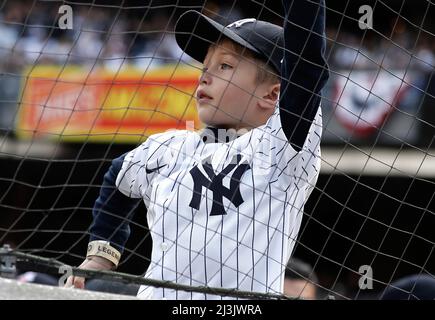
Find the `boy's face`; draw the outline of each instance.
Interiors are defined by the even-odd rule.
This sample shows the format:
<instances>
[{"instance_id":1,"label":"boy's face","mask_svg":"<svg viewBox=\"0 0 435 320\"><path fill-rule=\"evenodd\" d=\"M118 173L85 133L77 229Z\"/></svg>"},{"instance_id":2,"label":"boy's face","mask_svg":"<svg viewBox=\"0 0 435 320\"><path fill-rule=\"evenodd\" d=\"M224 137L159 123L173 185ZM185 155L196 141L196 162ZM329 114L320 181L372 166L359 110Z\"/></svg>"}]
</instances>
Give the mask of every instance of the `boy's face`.
<instances>
[{"instance_id":1,"label":"boy's face","mask_svg":"<svg viewBox=\"0 0 435 320\"><path fill-rule=\"evenodd\" d=\"M217 46L210 46L204 61L204 70L199 80L199 84L196 91L197 107L200 120L207 125L216 127L231 128L250 128L262 125L273 112L273 108L265 110L258 107L258 101L270 88L270 84L265 82L260 84L256 82L257 71L257 67L254 60L249 58L244 57L234 51L234 46L230 40L225 40Z\"/></svg>"}]
</instances>

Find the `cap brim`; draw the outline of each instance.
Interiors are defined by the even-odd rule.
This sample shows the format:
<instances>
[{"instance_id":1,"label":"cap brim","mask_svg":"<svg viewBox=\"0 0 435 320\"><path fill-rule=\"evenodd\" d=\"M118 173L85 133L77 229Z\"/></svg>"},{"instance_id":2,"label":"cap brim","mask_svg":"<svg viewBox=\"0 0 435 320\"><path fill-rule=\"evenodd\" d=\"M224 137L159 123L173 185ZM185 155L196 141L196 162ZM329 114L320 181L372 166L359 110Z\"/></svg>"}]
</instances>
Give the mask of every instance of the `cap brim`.
<instances>
[{"instance_id":1,"label":"cap brim","mask_svg":"<svg viewBox=\"0 0 435 320\"><path fill-rule=\"evenodd\" d=\"M201 63L203 62L208 51L209 46L226 37L247 48L257 53L261 53L248 42L238 35L226 27L217 22L194 10L189 10L180 16L176 23L175 30L175 34L176 40L181 49L190 56Z\"/></svg>"}]
</instances>

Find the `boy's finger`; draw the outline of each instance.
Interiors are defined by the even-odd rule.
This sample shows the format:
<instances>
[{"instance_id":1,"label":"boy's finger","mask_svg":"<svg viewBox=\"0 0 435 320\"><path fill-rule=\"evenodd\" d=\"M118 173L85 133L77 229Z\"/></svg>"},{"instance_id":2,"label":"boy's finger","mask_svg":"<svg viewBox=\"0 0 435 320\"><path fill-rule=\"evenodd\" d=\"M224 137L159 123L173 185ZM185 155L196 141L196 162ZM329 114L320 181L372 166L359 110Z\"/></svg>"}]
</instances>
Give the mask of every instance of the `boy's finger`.
<instances>
[{"instance_id":1,"label":"boy's finger","mask_svg":"<svg viewBox=\"0 0 435 320\"><path fill-rule=\"evenodd\" d=\"M73 284L74 288L83 289L84 289L84 287L85 279L81 277L74 277Z\"/></svg>"},{"instance_id":2,"label":"boy's finger","mask_svg":"<svg viewBox=\"0 0 435 320\"><path fill-rule=\"evenodd\" d=\"M65 288L69 288L72 287L73 283L73 278L74 278L73 276L69 276L63 287Z\"/></svg>"}]
</instances>

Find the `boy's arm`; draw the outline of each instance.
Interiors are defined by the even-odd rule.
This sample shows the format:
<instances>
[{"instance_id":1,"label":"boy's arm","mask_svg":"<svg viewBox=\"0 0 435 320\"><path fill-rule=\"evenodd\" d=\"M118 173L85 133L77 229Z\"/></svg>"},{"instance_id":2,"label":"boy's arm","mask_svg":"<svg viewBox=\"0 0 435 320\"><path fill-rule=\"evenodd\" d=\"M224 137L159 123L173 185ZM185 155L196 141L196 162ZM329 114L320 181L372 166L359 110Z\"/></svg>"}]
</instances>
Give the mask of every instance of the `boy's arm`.
<instances>
[{"instance_id":1,"label":"boy's arm","mask_svg":"<svg viewBox=\"0 0 435 320\"><path fill-rule=\"evenodd\" d=\"M293 148L297 151L301 150L307 136L311 124L314 119L320 104L320 91L327 82L329 75L327 64L323 56L325 51L325 40L323 36L325 27L325 0L282 0L285 14L284 31L284 41L285 47L281 73L282 73L280 100L280 114L283 131Z\"/></svg>"},{"instance_id":2,"label":"boy's arm","mask_svg":"<svg viewBox=\"0 0 435 320\"><path fill-rule=\"evenodd\" d=\"M129 237L130 233L130 229L129 224L141 199L127 197L118 190L115 184L117 176L120 171L126 154L120 157L113 160L111 166L104 177L103 183L100 189L100 193L94 205L93 212L93 222L90 228L90 244L94 241L105 241L109 242L111 247L122 253L124 249L125 244Z\"/></svg>"},{"instance_id":3,"label":"boy's arm","mask_svg":"<svg viewBox=\"0 0 435 320\"><path fill-rule=\"evenodd\" d=\"M141 199L127 197L119 191L116 186L116 179L121 168L126 154L112 161L112 165L106 173L101 187L99 196L94 204L93 213L93 222L90 228L91 237L88 247L87 257L79 267L83 269L100 270L111 270L116 268L120 258L120 254L123 252L125 244L130 234L129 222L133 216L135 210ZM69 276L64 287L72 287L84 289L85 285L85 279L81 277Z\"/></svg>"},{"instance_id":4,"label":"boy's arm","mask_svg":"<svg viewBox=\"0 0 435 320\"><path fill-rule=\"evenodd\" d=\"M133 150L112 161L112 165L104 177L103 184L100 190L100 194L94 205L93 212L93 222L90 229L91 236L87 255L97 255L108 258L116 265L124 249L125 244L130 234L130 229L129 224L139 203L148 198L148 194L143 194L152 179L159 174L161 168L166 167L165 161L162 160L167 149L167 145L172 141L172 133L168 138L165 133L152 135L142 144Z\"/></svg>"}]
</instances>

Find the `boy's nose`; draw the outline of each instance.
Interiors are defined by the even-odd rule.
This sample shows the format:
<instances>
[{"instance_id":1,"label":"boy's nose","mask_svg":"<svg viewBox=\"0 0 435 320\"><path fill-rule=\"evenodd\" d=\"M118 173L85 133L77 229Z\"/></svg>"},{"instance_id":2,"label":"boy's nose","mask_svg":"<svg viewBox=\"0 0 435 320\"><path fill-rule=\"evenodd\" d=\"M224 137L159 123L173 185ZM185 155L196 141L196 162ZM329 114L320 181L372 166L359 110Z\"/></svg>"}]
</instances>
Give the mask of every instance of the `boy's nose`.
<instances>
[{"instance_id":1,"label":"boy's nose","mask_svg":"<svg viewBox=\"0 0 435 320\"><path fill-rule=\"evenodd\" d=\"M204 68L201 75L199 80L200 84L211 84L212 77L211 76L209 72L208 73L208 68Z\"/></svg>"}]
</instances>

